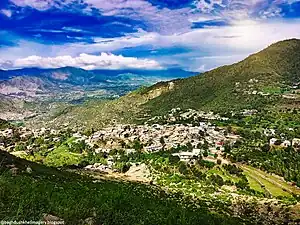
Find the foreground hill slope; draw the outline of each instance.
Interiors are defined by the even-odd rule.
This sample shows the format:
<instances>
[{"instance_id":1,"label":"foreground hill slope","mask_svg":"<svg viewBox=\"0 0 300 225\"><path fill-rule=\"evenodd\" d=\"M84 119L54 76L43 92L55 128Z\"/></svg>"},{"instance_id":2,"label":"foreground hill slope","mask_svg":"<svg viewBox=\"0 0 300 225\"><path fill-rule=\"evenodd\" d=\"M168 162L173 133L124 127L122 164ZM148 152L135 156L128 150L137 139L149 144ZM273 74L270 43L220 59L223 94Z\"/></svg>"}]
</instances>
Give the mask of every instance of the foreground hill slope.
<instances>
[{"instance_id":1,"label":"foreground hill slope","mask_svg":"<svg viewBox=\"0 0 300 225\"><path fill-rule=\"evenodd\" d=\"M33 220L38 221L42 219L44 214L57 216L67 224L169 224L195 224L195 220L199 224L251 224L240 219L209 211L204 203L200 201L195 202L176 196L170 195L158 188L136 183L101 180L94 180L85 176L81 176L70 172L62 171L27 161L13 156L0 150L0 159L1 163L0 172L0 216L1 220L12 221ZM94 223L84 221L88 218Z\"/></svg>"},{"instance_id":2,"label":"foreground hill slope","mask_svg":"<svg viewBox=\"0 0 300 225\"><path fill-rule=\"evenodd\" d=\"M226 112L245 109L257 109L270 106L288 107L299 107L300 97L300 90L299 86L300 78L300 40L294 39L279 42L272 45L258 53L252 55L240 62L229 66L224 66L199 75L184 79L179 79L168 82L160 82L150 87L141 89L124 96L117 100L106 102L91 102L79 107L74 107L60 114L55 120L55 124L69 122L73 124L97 127L105 125L112 122L121 123L142 121L155 115L163 115L173 108L179 107L183 109L213 110L219 112Z\"/></svg>"}]
</instances>

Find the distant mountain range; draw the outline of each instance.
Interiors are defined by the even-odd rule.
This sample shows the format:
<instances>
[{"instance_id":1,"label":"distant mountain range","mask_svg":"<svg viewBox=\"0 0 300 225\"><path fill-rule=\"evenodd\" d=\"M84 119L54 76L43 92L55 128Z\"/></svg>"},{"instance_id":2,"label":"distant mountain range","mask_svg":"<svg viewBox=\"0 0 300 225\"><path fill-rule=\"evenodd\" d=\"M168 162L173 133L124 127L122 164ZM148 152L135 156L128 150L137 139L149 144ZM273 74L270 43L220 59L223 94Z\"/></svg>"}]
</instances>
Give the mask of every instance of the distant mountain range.
<instances>
[{"instance_id":1,"label":"distant mountain range","mask_svg":"<svg viewBox=\"0 0 300 225\"><path fill-rule=\"evenodd\" d=\"M59 82L72 84L77 85L86 85L99 82L105 82L108 80L112 80L117 81L119 78L124 79L123 75L127 76L125 78L131 79L131 75L134 77L139 77L143 78L148 77L159 77L167 79L182 78L197 74L196 72L191 72L180 69L153 70L135 70L131 69L117 70L90 70L88 71L83 69L71 67L61 67L63 68L51 69L28 68L13 70L0 70L0 81L9 80L13 78L22 76L23 77L29 76L33 77L46 78L50 80Z\"/></svg>"},{"instance_id":2,"label":"distant mountain range","mask_svg":"<svg viewBox=\"0 0 300 225\"><path fill-rule=\"evenodd\" d=\"M158 70L101 70L87 71L82 69L70 67L54 69L27 68L23 69L6 71L0 70L0 118L10 120L17 120L33 116L39 114L46 109L54 107L49 103L54 102L77 104L82 103L89 99L99 98L104 99L116 98L136 89L142 86L148 86L158 82L195 75L195 73L185 71L180 69ZM45 102L44 106L39 106Z\"/></svg>"},{"instance_id":3,"label":"distant mountain range","mask_svg":"<svg viewBox=\"0 0 300 225\"><path fill-rule=\"evenodd\" d=\"M89 126L99 127L112 121L123 123L142 121L150 117L157 115L164 115L173 108L205 110L212 110L216 112L227 112L238 111L246 109L261 109L266 108L272 110L300 108L300 40L292 39L273 44L262 51L248 57L244 60L229 66L224 66L202 74L183 79L178 79L166 82L160 82L150 87L142 89L124 96L117 100L106 103L88 104L83 107L76 107L66 113L59 116L55 121L68 121L74 124L86 124Z\"/></svg>"},{"instance_id":4,"label":"distant mountain range","mask_svg":"<svg viewBox=\"0 0 300 225\"><path fill-rule=\"evenodd\" d=\"M39 95L45 95L54 94L58 92L67 92L75 90L97 86L105 89L114 88L119 85L128 86L129 91L133 85L133 89L143 85L150 85L162 80L169 80L179 78L188 77L196 74L195 73L186 71L180 69L158 70L101 70L87 71L82 69L70 67L63 67L65 68L51 69L27 68L18 70L0 71L0 94L16 97L36 97ZM122 89L120 94L124 93Z\"/></svg>"}]
</instances>

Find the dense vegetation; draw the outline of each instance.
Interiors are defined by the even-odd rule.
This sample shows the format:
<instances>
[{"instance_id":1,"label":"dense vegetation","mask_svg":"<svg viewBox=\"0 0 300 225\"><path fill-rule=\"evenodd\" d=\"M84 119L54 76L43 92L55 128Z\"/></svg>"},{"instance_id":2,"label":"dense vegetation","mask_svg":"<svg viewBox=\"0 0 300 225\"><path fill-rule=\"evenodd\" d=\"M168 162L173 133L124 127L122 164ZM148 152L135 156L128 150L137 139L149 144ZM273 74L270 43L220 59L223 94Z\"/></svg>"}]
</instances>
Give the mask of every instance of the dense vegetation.
<instances>
[{"instance_id":1,"label":"dense vegetation","mask_svg":"<svg viewBox=\"0 0 300 225\"><path fill-rule=\"evenodd\" d=\"M10 127L10 125L7 121L0 119L0 129L5 129L9 127Z\"/></svg>"},{"instance_id":2,"label":"dense vegetation","mask_svg":"<svg viewBox=\"0 0 300 225\"><path fill-rule=\"evenodd\" d=\"M227 149L232 161L248 163L248 164L266 171L270 173L274 173L285 178L286 181L293 182L300 187L300 178L299 174L300 166L300 153L299 148L293 148L292 146L284 147L280 145L284 140L291 142L295 138L300 138L300 115L297 109L274 112L263 111L251 116L241 117L237 115L230 120L224 123L229 124L228 129L235 132L243 137L243 140L231 148ZM270 146L269 141L272 138L276 138L277 142L275 146Z\"/></svg>"}]
</instances>

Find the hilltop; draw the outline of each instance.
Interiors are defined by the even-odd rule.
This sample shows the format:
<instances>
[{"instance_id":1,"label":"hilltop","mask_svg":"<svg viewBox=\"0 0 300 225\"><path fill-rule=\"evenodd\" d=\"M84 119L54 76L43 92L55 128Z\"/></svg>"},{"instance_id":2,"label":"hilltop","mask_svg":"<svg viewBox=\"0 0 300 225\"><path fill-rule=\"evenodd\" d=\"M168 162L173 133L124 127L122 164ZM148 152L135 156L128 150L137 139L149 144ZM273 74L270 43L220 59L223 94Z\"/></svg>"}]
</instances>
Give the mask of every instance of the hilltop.
<instances>
[{"instance_id":1,"label":"hilltop","mask_svg":"<svg viewBox=\"0 0 300 225\"><path fill-rule=\"evenodd\" d=\"M111 122L117 122L121 123L142 121L156 115L164 115L173 108L204 110L211 110L217 112L226 112L237 111L245 109L257 109L269 107L298 107L299 99L300 65L300 40L292 39L273 44L267 48L255 54L251 55L242 61L228 66L224 66L202 74L183 79L179 79L166 82L160 82L147 88L140 89L116 100L107 102L91 102L81 106L73 108L65 114L61 114L55 121L68 121L74 124L98 127Z\"/></svg>"},{"instance_id":2,"label":"hilltop","mask_svg":"<svg viewBox=\"0 0 300 225\"><path fill-rule=\"evenodd\" d=\"M293 39L276 43L238 63L228 66L224 66L194 77L175 81L173 89L153 99L146 104L146 108L150 109L153 113L158 113L165 112L175 107L213 110L218 111L227 111L235 109L254 108L266 107L266 105L280 103L280 98L279 93L283 93L290 90L292 87L296 88L300 80L300 40ZM153 90L154 86L148 90ZM168 85L168 82L163 85Z\"/></svg>"}]
</instances>

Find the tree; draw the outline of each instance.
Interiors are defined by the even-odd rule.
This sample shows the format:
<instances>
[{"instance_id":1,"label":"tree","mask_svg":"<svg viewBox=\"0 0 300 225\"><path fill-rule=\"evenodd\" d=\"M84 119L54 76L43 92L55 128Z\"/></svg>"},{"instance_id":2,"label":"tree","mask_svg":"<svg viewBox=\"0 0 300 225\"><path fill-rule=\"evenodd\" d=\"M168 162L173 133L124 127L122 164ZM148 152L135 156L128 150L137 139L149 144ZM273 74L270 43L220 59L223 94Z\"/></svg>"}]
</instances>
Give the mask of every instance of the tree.
<instances>
[{"instance_id":1,"label":"tree","mask_svg":"<svg viewBox=\"0 0 300 225\"><path fill-rule=\"evenodd\" d=\"M143 147L143 146L139 140L135 140L133 144L133 148L137 151L141 151Z\"/></svg>"},{"instance_id":2,"label":"tree","mask_svg":"<svg viewBox=\"0 0 300 225\"><path fill-rule=\"evenodd\" d=\"M192 146L191 142L189 142L186 144L188 151L192 151L193 149L193 144Z\"/></svg>"},{"instance_id":3,"label":"tree","mask_svg":"<svg viewBox=\"0 0 300 225\"><path fill-rule=\"evenodd\" d=\"M270 150L270 145L268 144L264 144L261 148L262 151L265 152L269 152Z\"/></svg>"},{"instance_id":4,"label":"tree","mask_svg":"<svg viewBox=\"0 0 300 225\"><path fill-rule=\"evenodd\" d=\"M160 137L160 142L163 147L165 145L165 141L163 136Z\"/></svg>"},{"instance_id":5,"label":"tree","mask_svg":"<svg viewBox=\"0 0 300 225\"><path fill-rule=\"evenodd\" d=\"M186 175L188 174L188 168L186 164L187 163L181 162L179 165L178 169L181 174Z\"/></svg>"},{"instance_id":6,"label":"tree","mask_svg":"<svg viewBox=\"0 0 300 225\"><path fill-rule=\"evenodd\" d=\"M244 189L246 189L248 187L248 183L247 180L243 179L241 180L240 181L236 183L237 188Z\"/></svg>"},{"instance_id":7,"label":"tree","mask_svg":"<svg viewBox=\"0 0 300 225\"><path fill-rule=\"evenodd\" d=\"M209 149L209 145L207 141L205 139L204 142L203 146L202 146L204 150L208 150Z\"/></svg>"},{"instance_id":8,"label":"tree","mask_svg":"<svg viewBox=\"0 0 300 225\"><path fill-rule=\"evenodd\" d=\"M224 152L229 154L231 151L231 147L229 143L227 143L229 142L225 143L224 148Z\"/></svg>"},{"instance_id":9,"label":"tree","mask_svg":"<svg viewBox=\"0 0 300 225\"><path fill-rule=\"evenodd\" d=\"M231 126L227 126L227 130L226 128L227 133L232 133L232 127Z\"/></svg>"},{"instance_id":10,"label":"tree","mask_svg":"<svg viewBox=\"0 0 300 225\"><path fill-rule=\"evenodd\" d=\"M205 136L205 132L202 130L200 130L199 133L200 136L203 137Z\"/></svg>"},{"instance_id":11,"label":"tree","mask_svg":"<svg viewBox=\"0 0 300 225\"><path fill-rule=\"evenodd\" d=\"M125 148L126 147L126 143L122 140L119 142L121 146L121 148Z\"/></svg>"},{"instance_id":12,"label":"tree","mask_svg":"<svg viewBox=\"0 0 300 225\"><path fill-rule=\"evenodd\" d=\"M26 150L26 146L25 148L24 144L17 144L15 147L15 151L22 151Z\"/></svg>"},{"instance_id":13,"label":"tree","mask_svg":"<svg viewBox=\"0 0 300 225\"><path fill-rule=\"evenodd\" d=\"M210 178L212 183L215 184L217 184L219 186L223 186L224 185L224 181L222 177L220 175L216 174L217 175L212 175L208 178Z\"/></svg>"},{"instance_id":14,"label":"tree","mask_svg":"<svg viewBox=\"0 0 300 225\"><path fill-rule=\"evenodd\" d=\"M175 164L180 161L180 158L177 156L170 155L169 158L169 163L171 164Z\"/></svg>"},{"instance_id":15,"label":"tree","mask_svg":"<svg viewBox=\"0 0 300 225\"><path fill-rule=\"evenodd\" d=\"M200 143L198 143L197 146L198 149L201 149L202 148L202 144Z\"/></svg>"}]
</instances>

